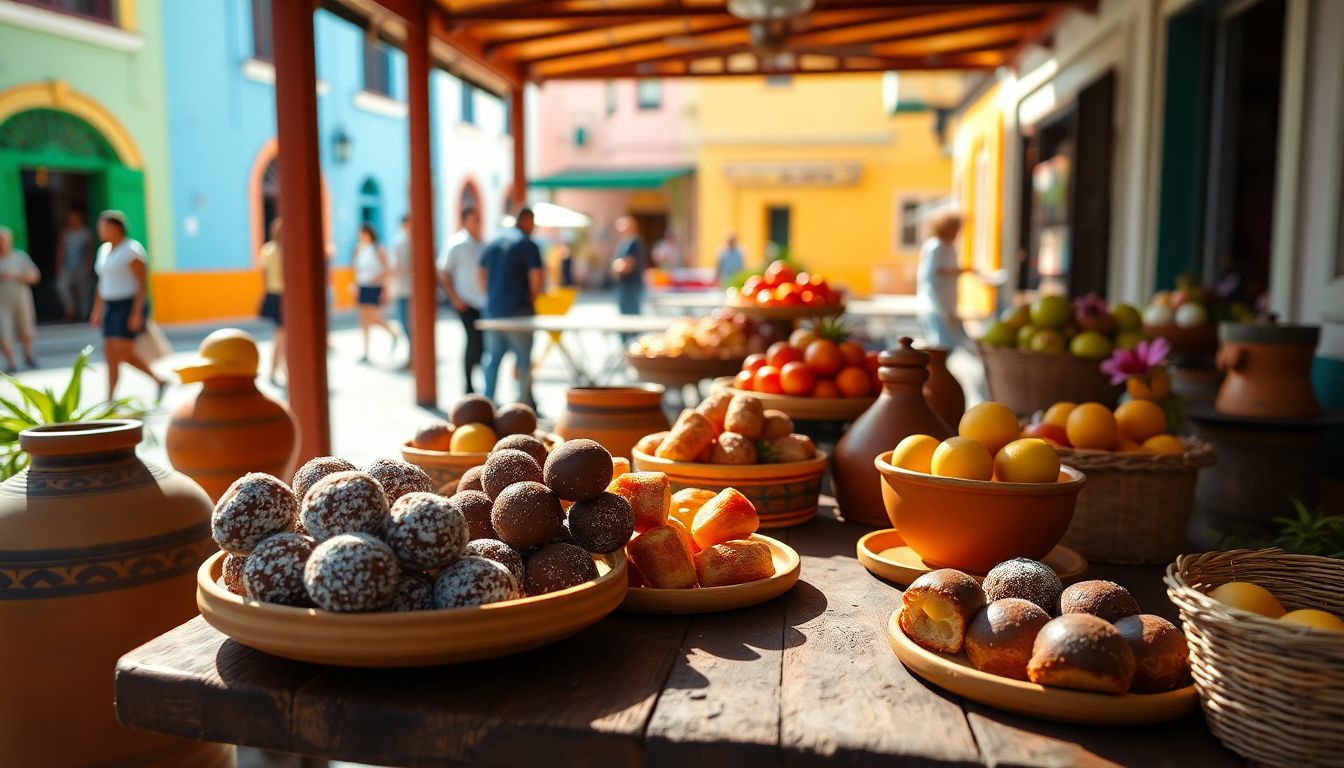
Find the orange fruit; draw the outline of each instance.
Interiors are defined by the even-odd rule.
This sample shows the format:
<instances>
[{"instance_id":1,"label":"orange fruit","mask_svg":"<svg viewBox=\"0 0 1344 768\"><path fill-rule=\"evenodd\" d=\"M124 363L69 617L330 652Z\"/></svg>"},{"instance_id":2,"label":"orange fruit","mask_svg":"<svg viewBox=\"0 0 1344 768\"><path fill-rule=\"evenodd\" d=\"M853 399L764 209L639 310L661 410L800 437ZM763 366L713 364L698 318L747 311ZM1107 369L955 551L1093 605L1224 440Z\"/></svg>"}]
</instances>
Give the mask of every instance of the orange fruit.
<instances>
[{"instance_id":1,"label":"orange fruit","mask_svg":"<svg viewBox=\"0 0 1344 768\"><path fill-rule=\"evenodd\" d=\"M1140 453L1145 451L1140 444L1128 439L1121 438L1113 450L1119 453Z\"/></svg>"},{"instance_id":2,"label":"orange fruit","mask_svg":"<svg viewBox=\"0 0 1344 768\"><path fill-rule=\"evenodd\" d=\"M1024 438L1009 443L999 451L994 460L994 477L1001 482L1020 483L1048 483L1057 481L1060 470L1060 460L1057 450L1041 438Z\"/></svg>"},{"instance_id":3,"label":"orange fruit","mask_svg":"<svg viewBox=\"0 0 1344 768\"><path fill-rule=\"evenodd\" d=\"M930 463L930 473L936 476L985 481L991 480L993 473L993 461L989 452L983 444L971 438L959 436L946 439L933 452Z\"/></svg>"},{"instance_id":4,"label":"orange fruit","mask_svg":"<svg viewBox=\"0 0 1344 768\"><path fill-rule=\"evenodd\" d=\"M964 413L958 425L958 435L977 441L993 456L1006 445L1020 437L1020 430L1016 415L1007 406L997 402L990 401L976 405Z\"/></svg>"},{"instance_id":5,"label":"orange fruit","mask_svg":"<svg viewBox=\"0 0 1344 768\"><path fill-rule=\"evenodd\" d=\"M870 374L861 367L849 366L840 370L835 379L835 383L841 394L846 397L855 398L867 397L870 393Z\"/></svg>"},{"instance_id":6,"label":"orange fruit","mask_svg":"<svg viewBox=\"0 0 1344 768\"><path fill-rule=\"evenodd\" d=\"M940 444L937 439L927 435L917 434L908 436L898 444L892 454L891 464L899 468L927 474L931 472L932 456Z\"/></svg>"},{"instance_id":7,"label":"orange fruit","mask_svg":"<svg viewBox=\"0 0 1344 768\"><path fill-rule=\"evenodd\" d=\"M847 366L853 366L864 367L866 362L866 352L860 344L852 341L846 341L839 344L839 349L844 360Z\"/></svg>"},{"instance_id":8,"label":"orange fruit","mask_svg":"<svg viewBox=\"0 0 1344 768\"><path fill-rule=\"evenodd\" d=\"M1142 448L1149 452L1167 455L1183 455L1186 449L1184 443L1178 438L1172 435L1160 434L1149 438L1142 443Z\"/></svg>"},{"instance_id":9,"label":"orange fruit","mask_svg":"<svg viewBox=\"0 0 1344 768\"><path fill-rule=\"evenodd\" d=\"M1344 632L1344 621L1333 614L1319 609L1300 609L1289 612L1279 617L1279 621L1315 628L1339 632Z\"/></svg>"},{"instance_id":10,"label":"orange fruit","mask_svg":"<svg viewBox=\"0 0 1344 768\"><path fill-rule=\"evenodd\" d=\"M1275 596L1266 589L1250 582L1233 581L1221 585L1210 592L1209 596L1225 605L1276 619L1284 615L1285 611Z\"/></svg>"},{"instance_id":11,"label":"orange fruit","mask_svg":"<svg viewBox=\"0 0 1344 768\"><path fill-rule=\"evenodd\" d=\"M1100 403L1090 402L1076 406L1069 415L1066 422L1066 432L1072 447L1084 449L1109 450L1117 443L1117 430L1116 419L1110 410Z\"/></svg>"},{"instance_id":12,"label":"orange fruit","mask_svg":"<svg viewBox=\"0 0 1344 768\"><path fill-rule=\"evenodd\" d=\"M454 430L450 443L451 452L474 453L489 453L497 441L497 437L492 427L479 423L471 423L459 427Z\"/></svg>"},{"instance_id":13,"label":"orange fruit","mask_svg":"<svg viewBox=\"0 0 1344 768\"><path fill-rule=\"evenodd\" d=\"M1161 434L1166 430L1166 417L1161 407L1154 402L1147 400L1130 400L1120 405L1114 412L1118 433L1121 438L1137 443L1141 443L1153 436Z\"/></svg>"},{"instance_id":14,"label":"orange fruit","mask_svg":"<svg viewBox=\"0 0 1344 768\"><path fill-rule=\"evenodd\" d=\"M1066 426L1068 416L1077 405L1069 401L1062 401L1056 403L1048 408L1041 419L1042 423L1050 424L1054 424L1062 428Z\"/></svg>"}]
</instances>

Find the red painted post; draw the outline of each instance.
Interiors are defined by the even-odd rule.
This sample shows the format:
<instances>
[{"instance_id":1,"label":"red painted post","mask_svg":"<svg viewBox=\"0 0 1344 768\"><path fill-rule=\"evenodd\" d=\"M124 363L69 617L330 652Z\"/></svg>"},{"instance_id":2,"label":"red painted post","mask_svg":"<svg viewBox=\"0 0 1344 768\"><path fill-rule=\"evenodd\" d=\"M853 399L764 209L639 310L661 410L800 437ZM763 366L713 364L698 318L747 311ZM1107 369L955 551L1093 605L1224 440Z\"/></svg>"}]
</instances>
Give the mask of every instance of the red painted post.
<instances>
[{"instance_id":1,"label":"red painted post","mask_svg":"<svg viewBox=\"0 0 1344 768\"><path fill-rule=\"evenodd\" d=\"M436 354L434 330L436 314L436 280L434 262L434 213L430 138L431 134L430 77L430 0L418 0L412 18L407 18L406 49L407 58L410 194L410 251L412 262L412 360L415 381L416 403L425 407L437 406Z\"/></svg>"},{"instance_id":2,"label":"red painted post","mask_svg":"<svg viewBox=\"0 0 1344 768\"><path fill-rule=\"evenodd\" d=\"M526 115L524 84L511 88L510 121L510 131L513 141L513 175L512 192L516 211L526 205L527 196L526 149L526 137L525 133Z\"/></svg>"}]
</instances>

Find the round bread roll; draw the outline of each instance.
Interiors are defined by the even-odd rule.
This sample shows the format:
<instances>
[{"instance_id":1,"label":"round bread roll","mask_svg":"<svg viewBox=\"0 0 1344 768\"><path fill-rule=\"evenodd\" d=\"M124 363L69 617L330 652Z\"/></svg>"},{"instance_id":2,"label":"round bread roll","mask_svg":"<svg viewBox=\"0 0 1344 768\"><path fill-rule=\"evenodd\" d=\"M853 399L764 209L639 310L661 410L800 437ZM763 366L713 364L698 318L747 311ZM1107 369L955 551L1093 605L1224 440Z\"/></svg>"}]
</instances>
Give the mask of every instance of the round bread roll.
<instances>
[{"instance_id":1,"label":"round bread roll","mask_svg":"<svg viewBox=\"0 0 1344 768\"><path fill-rule=\"evenodd\" d=\"M1114 627L1129 644L1136 660L1136 669L1131 688L1134 692L1147 693L1158 693L1172 690L1185 684L1189 676L1188 646L1183 633L1169 621L1159 616L1148 614L1140 614L1123 618L1115 622Z\"/></svg>"},{"instance_id":2,"label":"round bread roll","mask_svg":"<svg viewBox=\"0 0 1344 768\"><path fill-rule=\"evenodd\" d=\"M1028 600L1019 598L1004 598L991 603L977 614L966 631L965 651L973 667L983 672L1019 680L1028 680L1027 666L1032 656L1035 639L1040 629L1050 621L1050 615L1038 605Z\"/></svg>"},{"instance_id":3,"label":"round bread roll","mask_svg":"<svg viewBox=\"0 0 1344 768\"><path fill-rule=\"evenodd\" d=\"M1128 690L1135 673L1135 659L1128 643L1110 622L1091 614L1073 613L1053 618L1037 634L1027 672L1031 682L1046 686L1122 694Z\"/></svg>"},{"instance_id":4,"label":"round bread roll","mask_svg":"<svg viewBox=\"0 0 1344 768\"><path fill-rule=\"evenodd\" d=\"M955 569L939 569L925 574L916 579L903 594L901 610L898 619L900 627L916 643L929 650L955 654L962 650L966 628L984 605L984 594L975 578Z\"/></svg>"},{"instance_id":5,"label":"round bread roll","mask_svg":"<svg viewBox=\"0 0 1344 768\"><path fill-rule=\"evenodd\" d=\"M1055 614L1063 587L1059 577L1048 565L1026 558L1015 558L996 565L985 577L983 584L987 602L992 603L1007 598L1021 598L1034 603L1051 616Z\"/></svg>"},{"instance_id":6,"label":"round bread roll","mask_svg":"<svg viewBox=\"0 0 1344 768\"><path fill-rule=\"evenodd\" d=\"M1096 616L1108 622L1114 622L1122 618L1140 613L1140 608L1136 600L1126 588L1114 582L1105 580L1091 580L1076 583L1064 589L1060 596L1060 614L1084 613Z\"/></svg>"}]
</instances>

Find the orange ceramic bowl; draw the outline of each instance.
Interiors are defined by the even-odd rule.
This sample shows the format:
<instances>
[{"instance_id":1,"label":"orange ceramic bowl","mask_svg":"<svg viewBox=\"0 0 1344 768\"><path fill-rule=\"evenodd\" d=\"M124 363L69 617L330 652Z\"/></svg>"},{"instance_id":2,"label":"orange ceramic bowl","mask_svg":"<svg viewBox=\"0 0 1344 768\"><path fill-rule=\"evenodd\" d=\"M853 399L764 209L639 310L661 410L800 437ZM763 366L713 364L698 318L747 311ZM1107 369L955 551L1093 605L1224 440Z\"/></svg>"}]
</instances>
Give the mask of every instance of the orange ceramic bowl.
<instances>
[{"instance_id":1,"label":"orange ceramic bowl","mask_svg":"<svg viewBox=\"0 0 1344 768\"><path fill-rule=\"evenodd\" d=\"M409 440L401 445L401 453L404 460L421 468L429 475L439 494L452 495L462 474L472 467L483 465L489 456L489 452L452 452L423 449L413 446ZM549 451L564 440L557 435L547 433L541 440Z\"/></svg>"},{"instance_id":2,"label":"orange ceramic bowl","mask_svg":"<svg viewBox=\"0 0 1344 768\"><path fill-rule=\"evenodd\" d=\"M903 539L930 566L955 568L981 576L1001 562L1018 556L1041 560L1059 543L1071 521L1077 496L1085 481L1082 471L1063 465L1056 483L1008 483L940 477L895 467L889 463L891 451L877 456L874 462L883 479L883 496L889 518Z\"/></svg>"}]
</instances>

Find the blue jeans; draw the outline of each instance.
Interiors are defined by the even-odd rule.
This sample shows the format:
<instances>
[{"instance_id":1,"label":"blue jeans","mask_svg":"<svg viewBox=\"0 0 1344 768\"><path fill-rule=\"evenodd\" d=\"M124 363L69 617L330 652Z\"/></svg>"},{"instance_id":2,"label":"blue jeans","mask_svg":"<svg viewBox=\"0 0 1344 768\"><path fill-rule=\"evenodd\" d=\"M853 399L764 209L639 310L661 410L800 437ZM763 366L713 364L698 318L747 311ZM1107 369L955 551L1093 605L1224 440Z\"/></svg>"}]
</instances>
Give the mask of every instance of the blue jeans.
<instances>
[{"instance_id":1,"label":"blue jeans","mask_svg":"<svg viewBox=\"0 0 1344 768\"><path fill-rule=\"evenodd\" d=\"M532 391L532 364L531 357L533 341L533 333L529 332L520 333L496 331L486 331L485 336L486 354L484 376L484 395L487 399L494 400L499 369L504 355L510 351L514 353L519 376L519 402L534 406Z\"/></svg>"},{"instance_id":2,"label":"blue jeans","mask_svg":"<svg viewBox=\"0 0 1344 768\"><path fill-rule=\"evenodd\" d=\"M617 288L619 312L623 315L640 315L642 311L642 304L643 286L642 282L618 282ZM622 344L628 344L634 339L635 334L621 334Z\"/></svg>"},{"instance_id":3,"label":"blue jeans","mask_svg":"<svg viewBox=\"0 0 1344 768\"><path fill-rule=\"evenodd\" d=\"M410 297L400 297L396 299L396 308L398 319L401 324L409 346L411 338Z\"/></svg>"}]
</instances>

